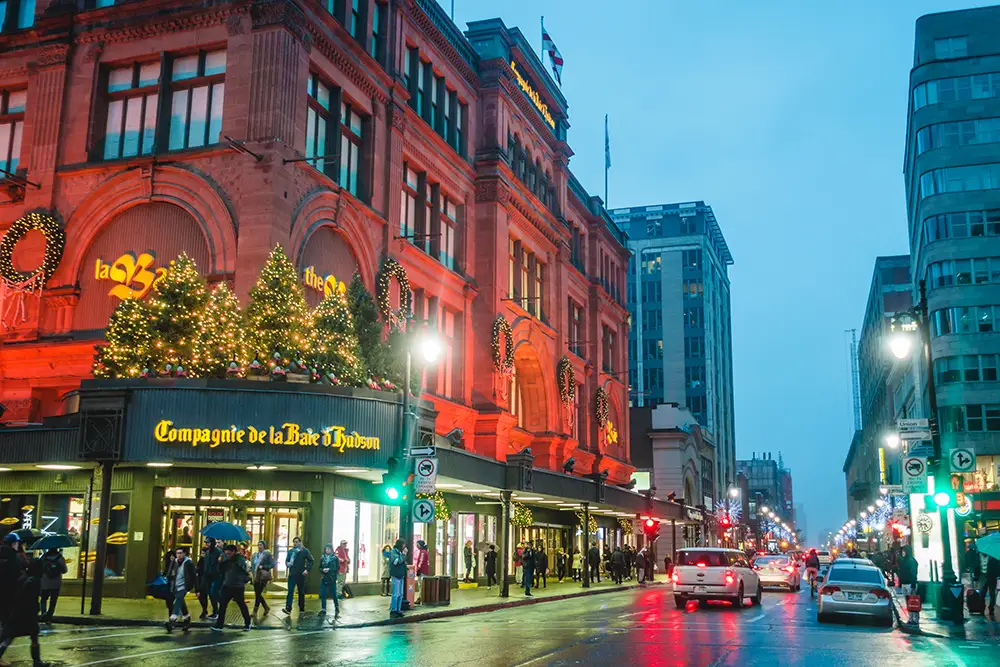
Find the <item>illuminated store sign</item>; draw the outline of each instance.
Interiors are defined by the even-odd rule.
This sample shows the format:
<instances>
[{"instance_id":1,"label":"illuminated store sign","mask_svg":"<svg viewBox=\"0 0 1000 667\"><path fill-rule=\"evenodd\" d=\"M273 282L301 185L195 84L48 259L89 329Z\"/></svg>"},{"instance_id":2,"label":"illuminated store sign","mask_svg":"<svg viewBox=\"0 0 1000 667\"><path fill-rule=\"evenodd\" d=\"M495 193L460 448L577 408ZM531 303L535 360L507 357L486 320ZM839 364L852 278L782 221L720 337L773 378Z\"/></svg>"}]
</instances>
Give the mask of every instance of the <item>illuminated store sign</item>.
<instances>
[{"instance_id":1,"label":"illuminated store sign","mask_svg":"<svg viewBox=\"0 0 1000 667\"><path fill-rule=\"evenodd\" d=\"M193 447L205 445L213 449L222 445L270 445L322 447L334 449L342 454L346 449L380 450L380 438L360 435L357 431L348 433L344 426L328 426L316 431L311 428L303 428L300 424L287 422L278 427L272 425L267 427L257 428L253 426L241 427L232 426L228 429L215 429L191 427L177 428L170 420L161 420L155 425L154 436L157 441L165 443L187 444Z\"/></svg>"},{"instance_id":2,"label":"illuminated store sign","mask_svg":"<svg viewBox=\"0 0 1000 667\"><path fill-rule=\"evenodd\" d=\"M98 258L95 263L94 277L98 280L106 280L117 283L109 292L109 296L114 296L120 299L139 299L145 296L151 290L154 285L165 277L168 269L162 267L152 268L154 257L148 253L143 253L137 256L130 252L122 255L113 262L109 264Z\"/></svg>"},{"instance_id":3,"label":"illuminated store sign","mask_svg":"<svg viewBox=\"0 0 1000 667\"><path fill-rule=\"evenodd\" d=\"M516 65L515 61L511 60L510 65L518 84L527 97L532 101L534 105L548 125L554 130L556 126L554 119L549 111L549 107L542 99L538 92L534 89L526 78L521 74Z\"/></svg>"},{"instance_id":4,"label":"illuminated store sign","mask_svg":"<svg viewBox=\"0 0 1000 667\"><path fill-rule=\"evenodd\" d=\"M310 266L303 270L302 282L305 286L318 292L322 292L325 298L333 294L338 290L342 293L346 293L347 287L346 283L342 281L338 281L334 275L328 275L324 278L317 274L314 266Z\"/></svg>"}]
</instances>

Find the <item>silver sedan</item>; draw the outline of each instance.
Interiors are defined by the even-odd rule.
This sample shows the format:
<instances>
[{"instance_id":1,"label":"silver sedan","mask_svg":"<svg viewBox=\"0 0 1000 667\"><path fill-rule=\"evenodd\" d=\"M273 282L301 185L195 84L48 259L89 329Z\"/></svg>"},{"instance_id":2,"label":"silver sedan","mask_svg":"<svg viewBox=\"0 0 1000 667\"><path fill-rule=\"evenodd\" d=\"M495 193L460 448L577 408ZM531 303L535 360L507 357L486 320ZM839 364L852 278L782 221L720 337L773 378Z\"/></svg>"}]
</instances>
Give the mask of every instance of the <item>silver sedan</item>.
<instances>
[{"instance_id":1,"label":"silver sedan","mask_svg":"<svg viewBox=\"0 0 1000 667\"><path fill-rule=\"evenodd\" d=\"M752 566L756 569L763 587L783 587L793 592L801 589L801 573L793 558L785 555L768 555L757 557Z\"/></svg>"},{"instance_id":2,"label":"silver sedan","mask_svg":"<svg viewBox=\"0 0 1000 667\"><path fill-rule=\"evenodd\" d=\"M872 618L884 625L891 626L894 620L892 601L892 595L880 570L872 565L858 562L852 558L852 562L835 561L830 568L819 590L818 603L818 622L827 622L833 616L841 615L862 616Z\"/></svg>"}]
</instances>

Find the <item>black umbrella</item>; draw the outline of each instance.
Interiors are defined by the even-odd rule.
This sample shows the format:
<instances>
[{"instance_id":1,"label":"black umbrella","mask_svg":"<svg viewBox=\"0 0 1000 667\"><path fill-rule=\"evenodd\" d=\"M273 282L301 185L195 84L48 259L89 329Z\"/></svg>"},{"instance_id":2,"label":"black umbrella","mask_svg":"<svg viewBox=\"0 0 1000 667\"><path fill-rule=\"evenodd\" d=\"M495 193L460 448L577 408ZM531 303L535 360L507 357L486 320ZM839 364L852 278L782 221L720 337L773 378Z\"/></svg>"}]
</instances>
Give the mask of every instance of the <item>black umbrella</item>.
<instances>
[{"instance_id":1,"label":"black umbrella","mask_svg":"<svg viewBox=\"0 0 1000 667\"><path fill-rule=\"evenodd\" d=\"M61 534L52 534L41 537L31 545L30 550L39 550L58 549L76 546L73 540L69 535Z\"/></svg>"},{"instance_id":2,"label":"black umbrella","mask_svg":"<svg viewBox=\"0 0 1000 667\"><path fill-rule=\"evenodd\" d=\"M26 544L30 544L39 538L42 534L40 530L32 528L24 528L12 532L19 537L20 541Z\"/></svg>"}]
</instances>

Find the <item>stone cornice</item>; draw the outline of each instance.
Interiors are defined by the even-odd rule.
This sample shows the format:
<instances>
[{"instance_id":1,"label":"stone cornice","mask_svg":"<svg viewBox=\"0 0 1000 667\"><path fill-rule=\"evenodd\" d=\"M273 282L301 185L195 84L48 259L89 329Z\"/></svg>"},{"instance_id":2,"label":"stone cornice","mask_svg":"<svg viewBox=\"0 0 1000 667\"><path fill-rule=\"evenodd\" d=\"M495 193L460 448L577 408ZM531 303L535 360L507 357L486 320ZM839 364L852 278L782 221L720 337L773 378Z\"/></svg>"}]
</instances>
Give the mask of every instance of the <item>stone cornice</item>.
<instances>
[{"instance_id":1,"label":"stone cornice","mask_svg":"<svg viewBox=\"0 0 1000 667\"><path fill-rule=\"evenodd\" d=\"M88 44L93 42L118 43L139 40L166 34L215 26L225 24L231 15L246 13L247 7L225 7L189 15L119 28L104 29L100 28L90 29L77 35L74 40L76 44Z\"/></svg>"},{"instance_id":2,"label":"stone cornice","mask_svg":"<svg viewBox=\"0 0 1000 667\"><path fill-rule=\"evenodd\" d=\"M449 42L422 9L416 4L415 0L406 0L404 4L414 25L418 27L423 37L435 45L440 52L446 57L449 62L466 80L471 86L474 92L479 88L479 77L473 69Z\"/></svg>"},{"instance_id":3,"label":"stone cornice","mask_svg":"<svg viewBox=\"0 0 1000 667\"><path fill-rule=\"evenodd\" d=\"M311 22L307 24L306 29L312 40L312 46L328 59L356 85L376 102L384 103L388 101L388 93L372 83L374 77L367 74L352 60L346 54L343 49L333 43L320 29L316 24Z\"/></svg>"},{"instance_id":4,"label":"stone cornice","mask_svg":"<svg viewBox=\"0 0 1000 667\"><path fill-rule=\"evenodd\" d=\"M26 78L28 75L28 69L27 65L20 65L4 69L0 69L0 81L6 81L12 79L17 79Z\"/></svg>"}]
</instances>

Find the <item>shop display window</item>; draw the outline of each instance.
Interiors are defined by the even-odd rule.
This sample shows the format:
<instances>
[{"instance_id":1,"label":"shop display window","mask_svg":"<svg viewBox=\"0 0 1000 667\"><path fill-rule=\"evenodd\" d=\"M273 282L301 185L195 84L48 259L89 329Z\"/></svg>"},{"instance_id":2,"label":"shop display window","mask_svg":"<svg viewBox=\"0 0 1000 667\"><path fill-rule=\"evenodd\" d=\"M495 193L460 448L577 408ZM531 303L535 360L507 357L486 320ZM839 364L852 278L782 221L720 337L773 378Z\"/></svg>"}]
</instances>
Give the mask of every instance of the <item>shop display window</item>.
<instances>
[{"instance_id":1,"label":"shop display window","mask_svg":"<svg viewBox=\"0 0 1000 667\"><path fill-rule=\"evenodd\" d=\"M41 496L41 510L39 514L40 521L37 527L45 534L67 534L74 542L74 546L65 548L61 550L66 561L68 571L63 578L72 579L80 576L80 544L84 525L84 495L53 494Z\"/></svg>"},{"instance_id":2,"label":"shop display window","mask_svg":"<svg viewBox=\"0 0 1000 667\"><path fill-rule=\"evenodd\" d=\"M335 498L333 514L333 544L335 548L346 539L351 559L351 567L348 582L375 582L381 580L382 566L382 558L381 553L385 545L392 546L400 533L399 508L377 504Z\"/></svg>"}]
</instances>

